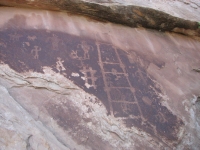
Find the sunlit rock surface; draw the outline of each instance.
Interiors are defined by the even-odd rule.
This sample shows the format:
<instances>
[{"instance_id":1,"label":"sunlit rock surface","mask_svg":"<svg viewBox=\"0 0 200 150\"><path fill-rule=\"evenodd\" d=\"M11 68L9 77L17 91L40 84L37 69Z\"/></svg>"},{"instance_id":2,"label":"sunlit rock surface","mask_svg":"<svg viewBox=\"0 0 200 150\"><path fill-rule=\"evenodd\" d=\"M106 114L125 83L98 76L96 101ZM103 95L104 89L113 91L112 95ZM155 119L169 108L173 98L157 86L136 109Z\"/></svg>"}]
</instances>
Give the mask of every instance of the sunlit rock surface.
<instances>
[{"instance_id":1,"label":"sunlit rock surface","mask_svg":"<svg viewBox=\"0 0 200 150\"><path fill-rule=\"evenodd\" d=\"M98 20L106 22L107 21L132 27L154 29L160 31L169 31L186 35L188 35L200 41L200 20L199 16L200 12L199 6L200 6L199 2L196 0L184 0L186 1L178 0L146 0L142 1L138 0L124 0L126 1L118 0L42 0L30 0L32 1L22 0L18 1L14 0L0 0L0 6L24 7L42 9L48 10L61 11L83 15Z\"/></svg>"},{"instance_id":2,"label":"sunlit rock surface","mask_svg":"<svg viewBox=\"0 0 200 150\"><path fill-rule=\"evenodd\" d=\"M99 22L83 17L60 12L2 7L0 11L0 84L0 133L0 145L2 149L62 149L79 150L97 149L101 150L120 149L198 149L200 137L199 117L200 113L199 103L200 85L200 76L199 72L200 64L200 42L186 36L143 29L125 27L121 25Z\"/></svg>"}]
</instances>

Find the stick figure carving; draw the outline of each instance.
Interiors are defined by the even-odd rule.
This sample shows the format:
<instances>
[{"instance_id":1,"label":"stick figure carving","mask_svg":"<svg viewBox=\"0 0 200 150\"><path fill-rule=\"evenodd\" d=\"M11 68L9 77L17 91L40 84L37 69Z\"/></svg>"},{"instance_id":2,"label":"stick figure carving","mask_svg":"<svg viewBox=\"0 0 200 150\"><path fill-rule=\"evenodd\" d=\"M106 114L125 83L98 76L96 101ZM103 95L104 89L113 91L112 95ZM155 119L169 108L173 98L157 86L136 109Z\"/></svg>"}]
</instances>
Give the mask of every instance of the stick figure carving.
<instances>
[{"instance_id":1,"label":"stick figure carving","mask_svg":"<svg viewBox=\"0 0 200 150\"><path fill-rule=\"evenodd\" d=\"M59 72L62 71L66 70L64 66L63 65L63 61L64 63L63 59L62 61L60 57L57 57L56 68Z\"/></svg>"},{"instance_id":2,"label":"stick figure carving","mask_svg":"<svg viewBox=\"0 0 200 150\"><path fill-rule=\"evenodd\" d=\"M59 46L59 43L64 41L60 40L62 39L59 39L57 35L53 34L53 36L48 38L47 38L46 42L50 42L49 41L53 44L52 45L53 50L58 50Z\"/></svg>"},{"instance_id":3,"label":"stick figure carving","mask_svg":"<svg viewBox=\"0 0 200 150\"><path fill-rule=\"evenodd\" d=\"M84 59L90 59L89 51L94 49L93 48L93 47L89 45L88 45L86 41L82 41L81 44L78 45L78 49L79 48L81 47L84 52Z\"/></svg>"},{"instance_id":4,"label":"stick figure carving","mask_svg":"<svg viewBox=\"0 0 200 150\"><path fill-rule=\"evenodd\" d=\"M39 46L34 46L34 49L31 50L31 54L35 53L34 54L34 59L38 59L39 57L38 52L41 51L41 48L37 47Z\"/></svg>"},{"instance_id":5,"label":"stick figure carving","mask_svg":"<svg viewBox=\"0 0 200 150\"><path fill-rule=\"evenodd\" d=\"M89 85L94 88L95 90L97 87L97 85L95 83L97 79L97 77L95 77L96 70L93 70L92 67L87 68L89 67L83 67L82 71L81 69L80 71L84 74L85 80L85 84L88 85ZM92 84L91 85L89 84L89 80L91 80ZM88 75L89 72L90 75Z\"/></svg>"},{"instance_id":6,"label":"stick figure carving","mask_svg":"<svg viewBox=\"0 0 200 150\"><path fill-rule=\"evenodd\" d=\"M116 73L118 73L116 69L112 68L112 70L111 70L113 75L117 76L116 77L115 80L118 80L122 77L118 74Z\"/></svg>"}]
</instances>

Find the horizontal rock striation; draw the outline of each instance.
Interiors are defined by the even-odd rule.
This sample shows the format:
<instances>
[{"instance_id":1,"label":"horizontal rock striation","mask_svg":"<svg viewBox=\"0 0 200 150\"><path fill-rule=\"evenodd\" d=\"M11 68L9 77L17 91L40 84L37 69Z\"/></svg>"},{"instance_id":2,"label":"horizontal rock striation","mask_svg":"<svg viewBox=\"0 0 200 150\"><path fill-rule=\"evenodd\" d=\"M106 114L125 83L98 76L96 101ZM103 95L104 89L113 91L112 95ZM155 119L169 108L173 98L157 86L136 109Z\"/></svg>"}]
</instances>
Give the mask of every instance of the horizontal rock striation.
<instances>
[{"instance_id":1,"label":"horizontal rock striation","mask_svg":"<svg viewBox=\"0 0 200 150\"><path fill-rule=\"evenodd\" d=\"M190 17L188 20L181 18L179 18L164 12L157 9L153 9L149 7L144 7L135 5L132 3L128 5L124 5L123 3L112 3L108 1L95 1L73 0L46 0L42 1L36 0L32 1L20 0L21 1L13 0L2 0L0 4L4 6L11 6L26 7L44 9L60 11L67 11L71 13L74 13L91 17L96 20L107 21L128 26L133 27L140 27L158 30L161 31L167 31L179 33L192 36L199 39L200 35L200 25L198 20L194 21L190 21ZM198 9L200 7L197 5Z\"/></svg>"}]
</instances>

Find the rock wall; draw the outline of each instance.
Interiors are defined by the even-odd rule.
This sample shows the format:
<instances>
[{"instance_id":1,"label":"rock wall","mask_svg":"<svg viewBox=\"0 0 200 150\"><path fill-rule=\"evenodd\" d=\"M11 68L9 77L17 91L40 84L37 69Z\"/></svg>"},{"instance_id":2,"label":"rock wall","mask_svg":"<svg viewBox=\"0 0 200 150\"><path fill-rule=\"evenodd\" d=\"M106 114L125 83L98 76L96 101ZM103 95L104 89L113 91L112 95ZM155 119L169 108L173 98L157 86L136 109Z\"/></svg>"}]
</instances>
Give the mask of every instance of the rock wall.
<instances>
[{"instance_id":1,"label":"rock wall","mask_svg":"<svg viewBox=\"0 0 200 150\"><path fill-rule=\"evenodd\" d=\"M132 27L142 28L146 28L155 29L161 31L169 31L189 35L199 40L200 34L199 13L200 15L199 2L195 1L181 1L177 0L173 1L160 1L154 0L149 2L148 0L143 1L133 0L122 1L118 0L71 0L42 0L44 1L36 0L31 1L23 0L1 0L0 5L16 7L24 7L44 9L51 10L62 11L66 11L71 13L75 13L80 15L84 15L94 19L103 21L107 21Z\"/></svg>"},{"instance_id":2,"label":"rock wall","mask_svg":"<svg viewBox=\"0 0 200 150\"><path fill-rule=\"evenodd\" d=\"M60 12L41 10L1 7L0 12L0 94L0 116L0 149L66 149L75 150L94 149L98 150L125 149L198 149L200 136L199 118L200 112L199 104L200 82L199 70L200 62L200 42L189 37L167 32L162 32L140 28L132 28L107 22L100 22L83 16Z\"/></svg>"}]
</instances>

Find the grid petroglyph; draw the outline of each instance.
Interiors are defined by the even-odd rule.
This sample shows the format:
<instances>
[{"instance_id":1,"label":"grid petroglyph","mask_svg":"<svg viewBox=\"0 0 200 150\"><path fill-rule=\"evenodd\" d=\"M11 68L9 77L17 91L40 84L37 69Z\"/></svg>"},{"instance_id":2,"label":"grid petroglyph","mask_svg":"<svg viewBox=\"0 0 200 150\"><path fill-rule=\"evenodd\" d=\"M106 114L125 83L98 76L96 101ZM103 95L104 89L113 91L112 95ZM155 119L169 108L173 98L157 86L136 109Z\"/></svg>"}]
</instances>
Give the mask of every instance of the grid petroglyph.
<instances>
[{"instance_id":1,"label":"grid petroglyph","mask_svg":"<svg viewBox=\"0 0 200 150\"><path fill-rule=\"evenodd\" d=\"M56 72L61 74L72 81L86 92L95 95L103 103L107 110L108 114L123 121L128 128L134 127L138 128L160 140L163 142L172 141L170 142L178 141L177 135L183 123L178 117L172 114L166 107L161 104L162 99L159 95L162 91L149 76L145 67L140 64L138 60L145 62L140 56L135 53L133 57L129 54L109 43L102 43L96 40L79 37L57 32L49 32L42 30L6 30L0 32L0 61L7 63L10 67L19 72L32 71L43 73L42 67L47 66L51 67ZM75 72L78 76L72 76Z\"/></svg>"}]
</instances>

